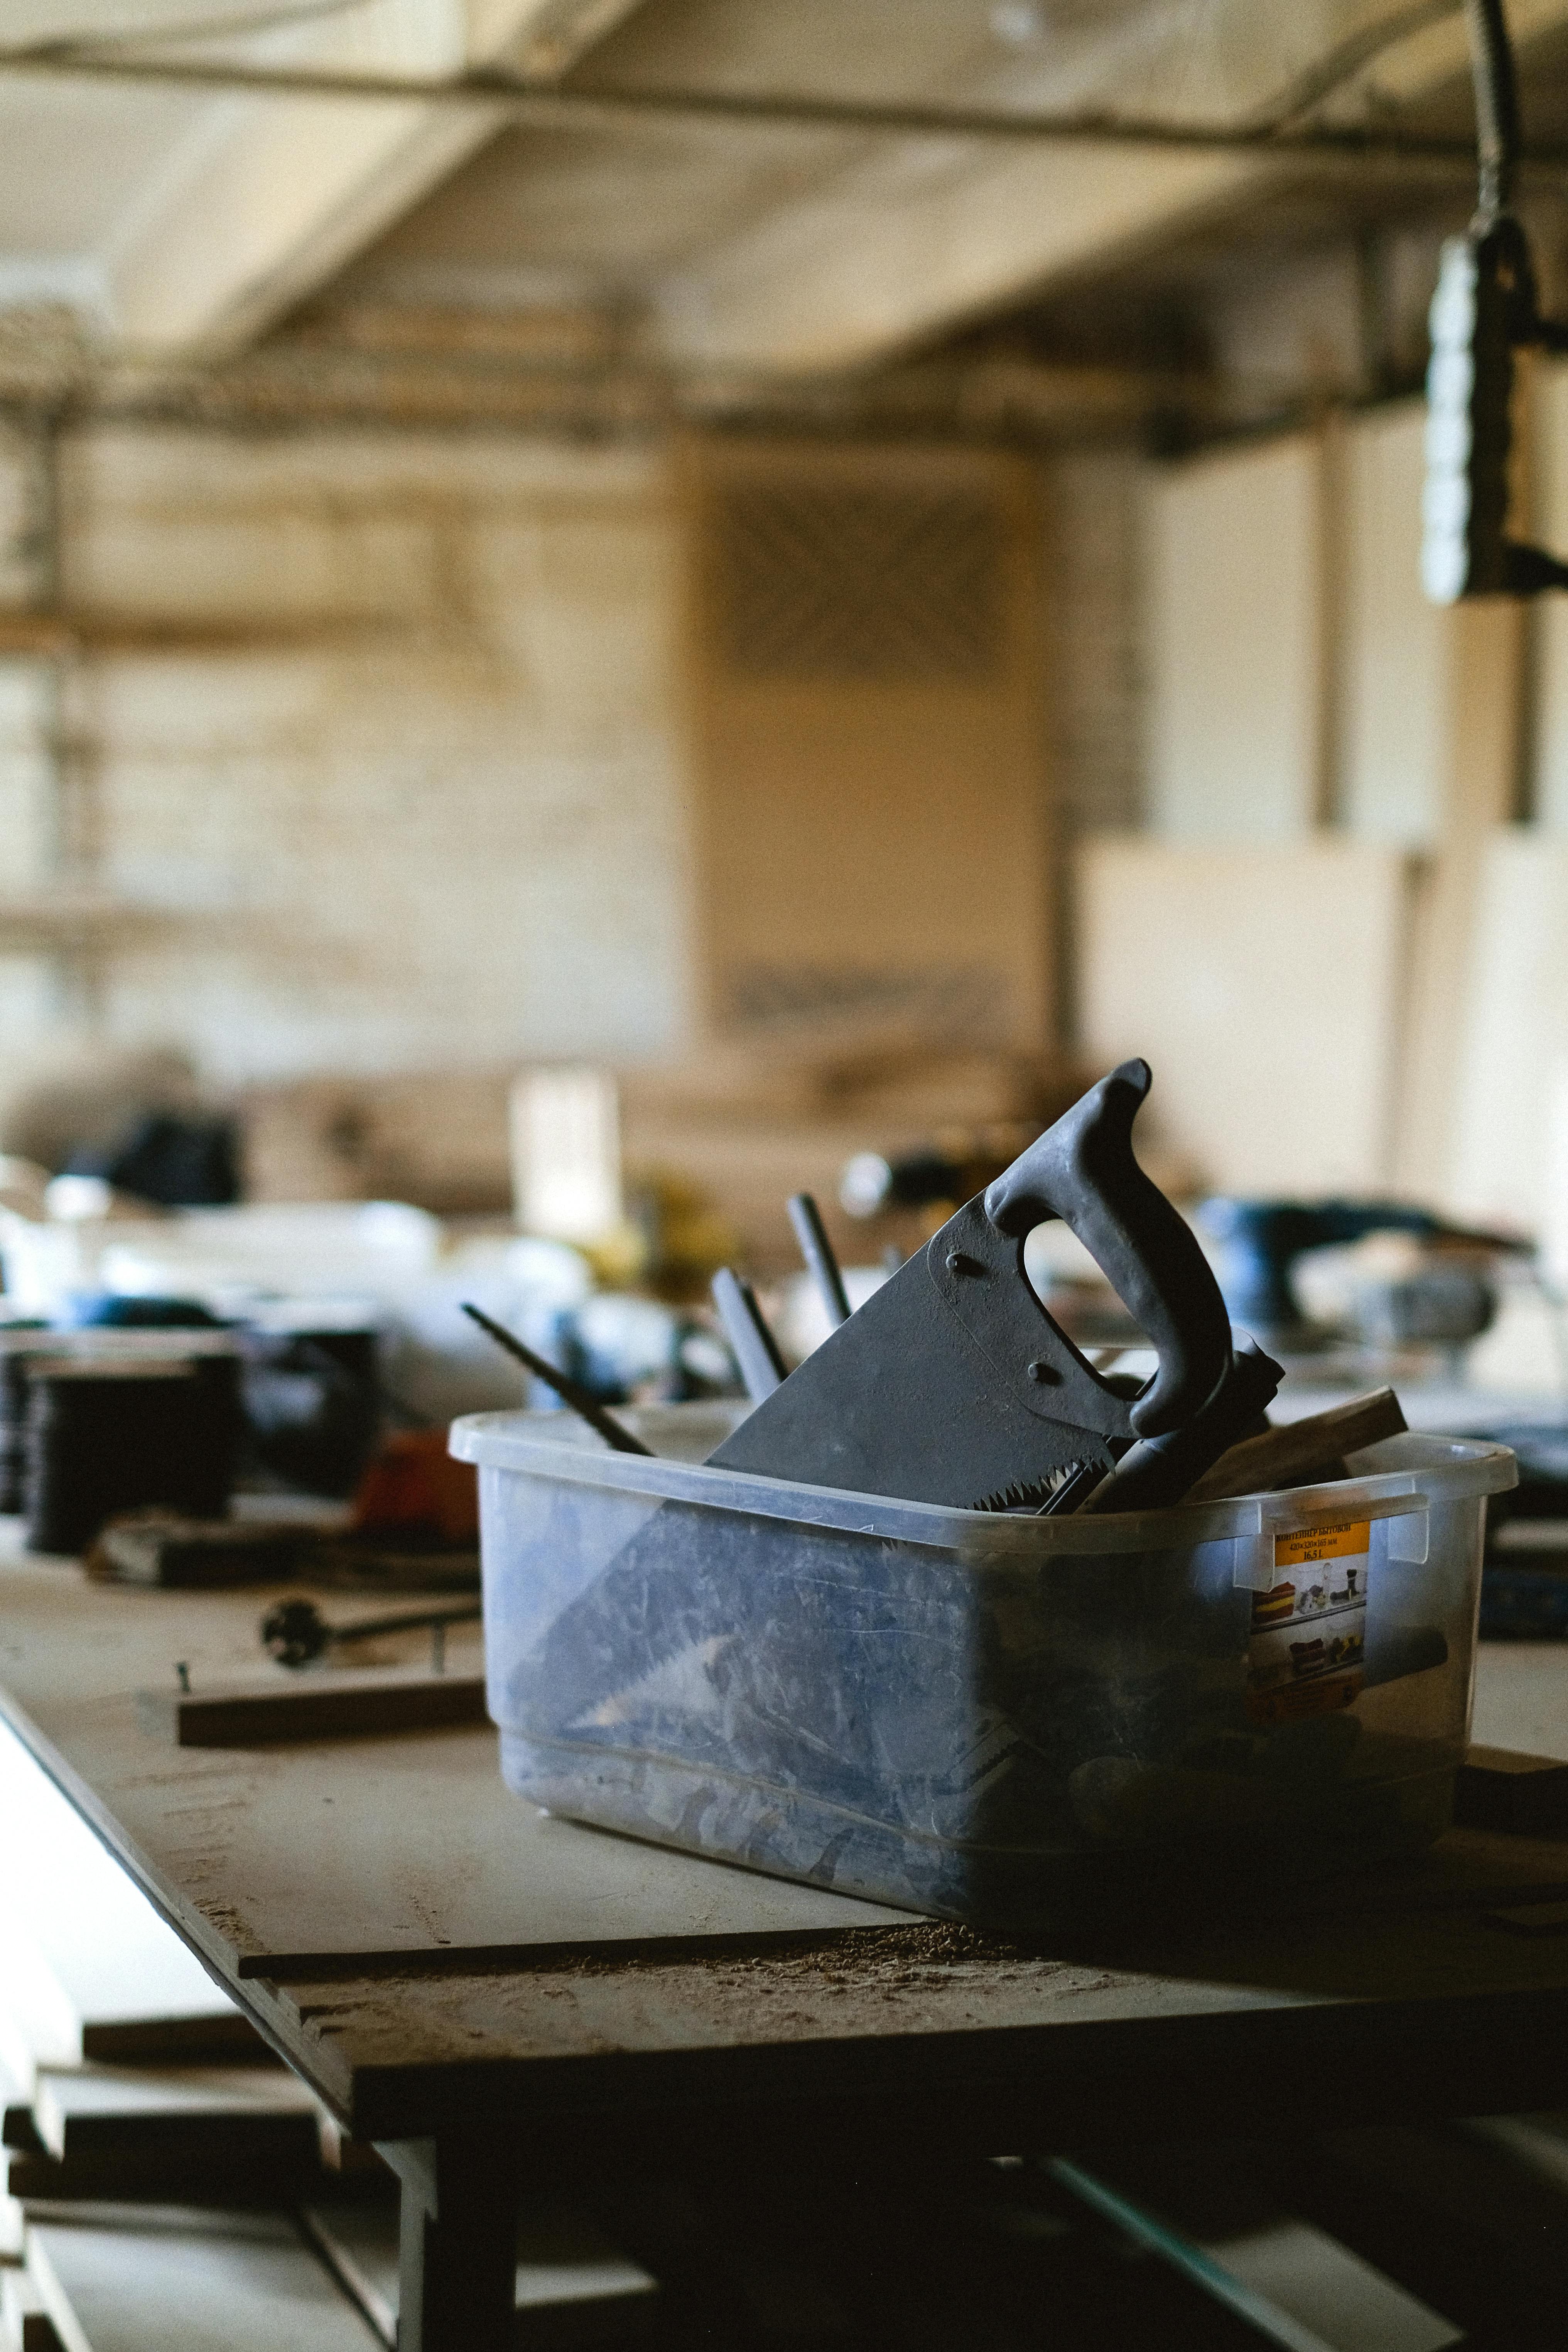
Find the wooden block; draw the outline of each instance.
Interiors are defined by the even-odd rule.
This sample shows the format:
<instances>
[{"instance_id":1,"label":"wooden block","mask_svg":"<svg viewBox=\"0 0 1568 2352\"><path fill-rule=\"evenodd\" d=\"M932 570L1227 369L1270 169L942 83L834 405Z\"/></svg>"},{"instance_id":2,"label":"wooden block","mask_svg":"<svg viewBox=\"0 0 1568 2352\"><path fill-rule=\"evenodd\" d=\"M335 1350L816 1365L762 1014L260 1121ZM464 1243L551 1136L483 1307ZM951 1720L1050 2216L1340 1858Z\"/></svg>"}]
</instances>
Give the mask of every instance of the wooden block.
<instances>
[{"instance_id":1,"label":"wooden block","mask_svg":"<svg viewBox=\"0 0 1568 2352\"><path fill-rule=\"evenodd\" d=\"M1567 1141L1562 1042L1568 998L1568 840L1527 827L1503 826L1488 838L1479 866L1475 929L1467 966L1462 1029L1447 1045L1453 1059L1456 1108L1452 1199L1460 1213L1513 1224L1542 1238L1550 1271L1561 1280L1568 1265L1562 1194Z\"/></svg>"},{"instance_id":2,"label":"wooden block","mask_svg":"<svg viewBox=\"0 0 1568 2352\"><path fill-rule=\"evenodd\" d=\"M616 2249L590 2218L574 2208L548 2204L524 2212L520 2222L516 2284L519 2346L545 2352L567 2352L612 2338L620 2343L650 2331L657 2316L658 2291L655 2278ZM398 2210L395 2205L342 2204L308 2210L303 2217L306 2229L388 2347L395 2345L398 2305Z\"/></svg>"},{"instance_id":3,"label":"wooden block","mask_svg":"<svg viewBox=\"0 0 1568 2352\"><path fill-rule=\"evenodd\" d=\"M1079 979L1085 1055L1101 1070L1135 1053L1148 1058L1155 1081L1138 1136L1140 1151L1158 1144L1187 1160L1212 1190L1295 1199L1319 1192L1373 1191L1384 1184L1409 907L1408 860L1392 848L1329 836L1290 846L1198 845L1119 835L1087 841L1078 866Z\"/></svg>"},{"instance_id":4,"label":"wooden block","mask_svg":"<svg viewBox=\"0 0 1568 2352\"><path fill-rule=\"evenodd\" d=\"M5 2192L26 2221L44 2208L79 2209L89 2202L112 2207L170 2203L205 2207L292 2207L302 2198L322 2194L326 2178L319 2166L304 2166L293 2157L282 2161L210 2153L151 2157L145 2154L78 2158L63 2162L48 2156L12 2152L5 2167Z\"/></svg>"},{"instance_id":5,"label":"wooden block","mask_svg":"<svg viewBox=\"0 0 1568 2352\"><path fill-rule=\"evenodd\" d=\"M1343 1456L1406 1430L1407 1423L1394 1390L1386 1387L1323 1412L1276 1427L1231 1447L1194 1485L1184 1499L1190 1504L1322 1482L1348 1475Z\"/></svg>"},{"instance_id":6,"label":"wooden block","mask_svg":"<svg viewBox=\"0 0 1568 2352\"><path fill-rule=\"evenodd\" d=\"M0 2346L4 2352L62 2352L61 2341L31 2272L18 2263L0 2268Z\"/></svg>"},{"instance_id":7,"label":"wooden block","mask_svg":"<svg viewBox=\"0 0 1568 2352\"><path fill-rule=\"evenodd\" d=\"M32 2101L33 2123L46 2152L58 2161L138 2157L199 2161L210 2156L237 2163L296 2164L313 2170L319 2161L318 2107L312 2096L286 2068L236 2068L37 2070Z\"/></svg>"},{"instance_id":8,"label":"wooden block","mask_svg":"<svg viewBox=\"0 0 1568 2352\"><path fill-rule=\"evenodd\" d=\"M1456 1780L1455 1819L1460 1825L1508 1834L1544 1837L1568 1837L1568 1765L1552 1759L1483 1746L1472 1746Z\"/></svg>"},{"instance_id":9,"label":"wooden block","mask_svg":"<svg viewBox=\"0 0 1568 2352\"><path fill-rule=\"evenodd\" d=\"M1321 446L1318 436L1297 433L1222 450L1151 470L1148 520L1149 785L1152 826L1170 839L1289 842L1317 821L1322 772Z\"/></svg>"},{"instance_id":10,"label":"wooden block","mask_svg":"<svg viewBox=\"0 0 1568 2352\"><path fill-rule=\"evenodd\" d=\"M5 2189L0 2188L0 2266L21 2262L23 2243L23 2219L20 2205ZM0 2105L4 2106L8 2129L14 2117L19 2119L29 2112L21 2105L18 2088L4 2065L0 2062Z\"/></svg>"},{"instance_id":11,"label":"wooden block","mask_svg":"<svg viewBox=\"0 0 1568 2352\"><path fill-rule=\"evenodd\" d=\"M167 1512L148 1511L110 1521L100 1532L84 1560L89 1573L97 1577L165 1588L214 1589L285 1580L297 1572L300 1559L313 1541L313 1530L295 1525L273 1526L244 1520L201 1521Z\"/></svg>"},{"instance_id":12,"label":"wooden block","mask_svg":"<svg viewBox=\"0 0 1568 2352\"><path fill-rule=\"evenodd\" d=\"M251 2027L7 1727L0 1724L0 1799L5 1896L0 1915L0 2053L24 2095L28 2095L37 2064L75 2065L92 2059L135 2061L257 2054L263 2047Z\"/></svg>"},{"instance_id":13,"label":"wooden block","mask_svg":"<svg viewBox=\"0 0 1568 2352\"><path fill-rule=\"evenodd\" d=\"M437 1675L423 1668L309 1671L286 1678L281 1668L273 1677L189 1692L142 1690L135 1696L142 1728L185 1748L249 1748L270 1743L373 1736L486 1721L484 1675L456 1673Z\"/></svg>"},{"instance_id":14,"label":"wooden block","mask_svg":"<svg viewBox=\"0 0 1568 2352\"><path fill-rule=\"evenodd\" d=\"M371 2352L377 2340L364 2318L289 2219L280 2214L140 2208L120 2216L100 2211L81 2221L53 2218L28 2227L28 2258L44 2305L69 2352Z\"/></svg>"}]
</instances>

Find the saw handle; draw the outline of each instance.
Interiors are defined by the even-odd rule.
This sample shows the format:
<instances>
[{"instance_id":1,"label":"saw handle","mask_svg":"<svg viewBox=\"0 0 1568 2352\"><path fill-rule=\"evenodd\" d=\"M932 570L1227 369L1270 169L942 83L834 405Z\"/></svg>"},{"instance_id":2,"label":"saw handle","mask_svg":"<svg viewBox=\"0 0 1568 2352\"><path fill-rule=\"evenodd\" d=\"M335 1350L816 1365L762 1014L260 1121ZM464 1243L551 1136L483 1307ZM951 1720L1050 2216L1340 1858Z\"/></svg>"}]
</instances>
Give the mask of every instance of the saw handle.
<instances>
[{"instance_id":1,"label":"saw handle","mask_svg":"<svg viewBox=\"0 0 1568 2352\"><path fill-rule=\"evenodd\" d=\"M1148 1064L1134 1058L1109 1074L1020 1156L984 1195L984 1213L998 1232L1020 1241L1038 1223L1059 1218L1082 1241L1159 1355L1158 1370L1131 1409L1131 1426L1141 1439L1161 1435L1189 1421L1211 1396L1232 1361L1230 1321L1214 1275L1192 1230L1139 1166L1131 1147L1131 1123L1152 1082Z\"/></svg>"}]
</instances>

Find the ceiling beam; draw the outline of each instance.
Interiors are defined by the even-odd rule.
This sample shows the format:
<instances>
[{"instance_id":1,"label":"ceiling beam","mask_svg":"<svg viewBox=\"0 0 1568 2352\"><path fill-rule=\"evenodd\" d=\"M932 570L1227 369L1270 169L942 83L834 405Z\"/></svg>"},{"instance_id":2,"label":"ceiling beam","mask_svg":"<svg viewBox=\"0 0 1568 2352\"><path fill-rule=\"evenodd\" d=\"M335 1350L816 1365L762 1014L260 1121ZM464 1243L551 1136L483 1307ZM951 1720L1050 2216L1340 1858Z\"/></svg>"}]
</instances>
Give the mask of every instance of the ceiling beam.
<instances>
[{"instance_id":1,"label":"ceiling beam","mask_svg":"<svg viewBox=\"0 0 1568 2352\"><path fill-rule=\"evenodd\" d=\"M661 355L674 364L812 374L879 363L944 330L1017 304L1151 250L1195 226L1237 217L1320 140L1348 135L1314 123L1200 152L1051 144L1007 152L931 138L891 152L862 145L854 159L793 205L689 257L656 293L653 334ZM1415 107L1468 80L1464 25L1445 19L1424 26L1413 39L1377 59L1371 92ZM1568 22L1568 0L1512 0L1516 33L1537 40ZM1465 142L1465 186L1473 185L1474 142Z\"/></svg>"},{"instance_id":2,"label":"ceiling beam","mask_svg":"<svg viewBox=\"0 0 1568 2352\"><path fill-rule=\"evenodd\" d=\"M701 257L659 290L653 331L663 356L679 364L820 374L860 364L984 313L1093 257L1100 266L1207 213L1226 209L1281 168L1235 155L1037 149L985 157L983 165L931 142L901 154L894 170L869 161Z\"/></svg>"},{"instance_id":3,"label":"ceiling beam","mask_svg":"<svg viewBox=\"0 0 1568 2352\"><path fill-rule=\"evenodd\" d=\"M489 104L453 108L431 100L421 87L533 54L570 62L582 43L600 37L634 0L376 0L344 17L285 27L244 43L240 57L198 60L145 56L128 61L213 94L102 260L110 334L121 348L152 356L221 355L252 340L412 206L491 134L501 119ZM379 83L379 102L246 85L246 79L301 81L320 75Z\"/></svg>"}]
</instances>

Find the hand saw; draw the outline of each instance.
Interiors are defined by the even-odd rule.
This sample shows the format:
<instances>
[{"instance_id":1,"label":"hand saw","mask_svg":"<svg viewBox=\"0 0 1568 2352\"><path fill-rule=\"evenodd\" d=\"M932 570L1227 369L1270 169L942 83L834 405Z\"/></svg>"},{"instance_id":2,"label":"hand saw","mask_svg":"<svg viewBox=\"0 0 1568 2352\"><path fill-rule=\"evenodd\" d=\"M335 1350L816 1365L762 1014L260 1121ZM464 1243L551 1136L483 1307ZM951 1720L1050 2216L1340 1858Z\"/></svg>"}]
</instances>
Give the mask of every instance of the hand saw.
<instances>
[{"instance_id":1,"label":"hand saw","mask_svg":"<svg viewBox=\"0 0 1568 2352\"><path fill-rule=\"evenodd\" d=\"M1061 1474L1084 1463L1107 1466L1132 1443L1184 1428L1232 1371L1232 1328L1216 1283L1192 1230L1139 1167L1131 1150L1131 1122L1152 1083L1148 1065L1132 1059L1103 1078L797 1367L708 1459L715 1465L813 1484L964 1507L1001 1508L1045 1500ZM1035 1225L1058 1217L1079 1235L1159 1355L1158 1370L1133 1398L1095 1372L1041 1304L1024 1273L1024 1241Z\"/></svg>"}]
</instances>

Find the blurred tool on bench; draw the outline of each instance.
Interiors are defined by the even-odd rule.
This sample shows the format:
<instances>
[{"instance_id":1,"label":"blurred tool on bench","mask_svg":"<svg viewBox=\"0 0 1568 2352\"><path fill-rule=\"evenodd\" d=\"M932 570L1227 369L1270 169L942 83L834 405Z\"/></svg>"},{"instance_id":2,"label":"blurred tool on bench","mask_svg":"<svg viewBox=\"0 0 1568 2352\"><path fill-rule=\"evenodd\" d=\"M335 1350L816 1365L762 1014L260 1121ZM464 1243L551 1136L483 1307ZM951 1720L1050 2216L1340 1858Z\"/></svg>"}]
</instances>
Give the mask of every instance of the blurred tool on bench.
<instances>
[{"instance_id":1,"label":"blurred tool on bench","mask_svg":"<svg viewBox=\"0 0 1568 2352\"><path fill-rule=\"evenodd\" d=\"M1370 1276L1358 1286L1353 1299L1354 1335L1371 1346L1390 1347L1420 1342L1456 1350L1488 1328L1497 1309L1488 1263L1496 1254L1527 1255L1534 1245L1516 1236L1453 1223L1417 1205L1395 1201L1330 1200L1314 1202L1215 1197L1196 1213L1199 1228L1218 1248L1218 1280L1231 1315L1272 1345L1293 1354L1317 1349L1345 1334L1308 1317L1291 1279L1298 1261L1309 1252L1363 1241L1374 1234L1405 1234L1419 1246L1415 1262L1396 1275Z\"/></svg>"}]
</instances>

